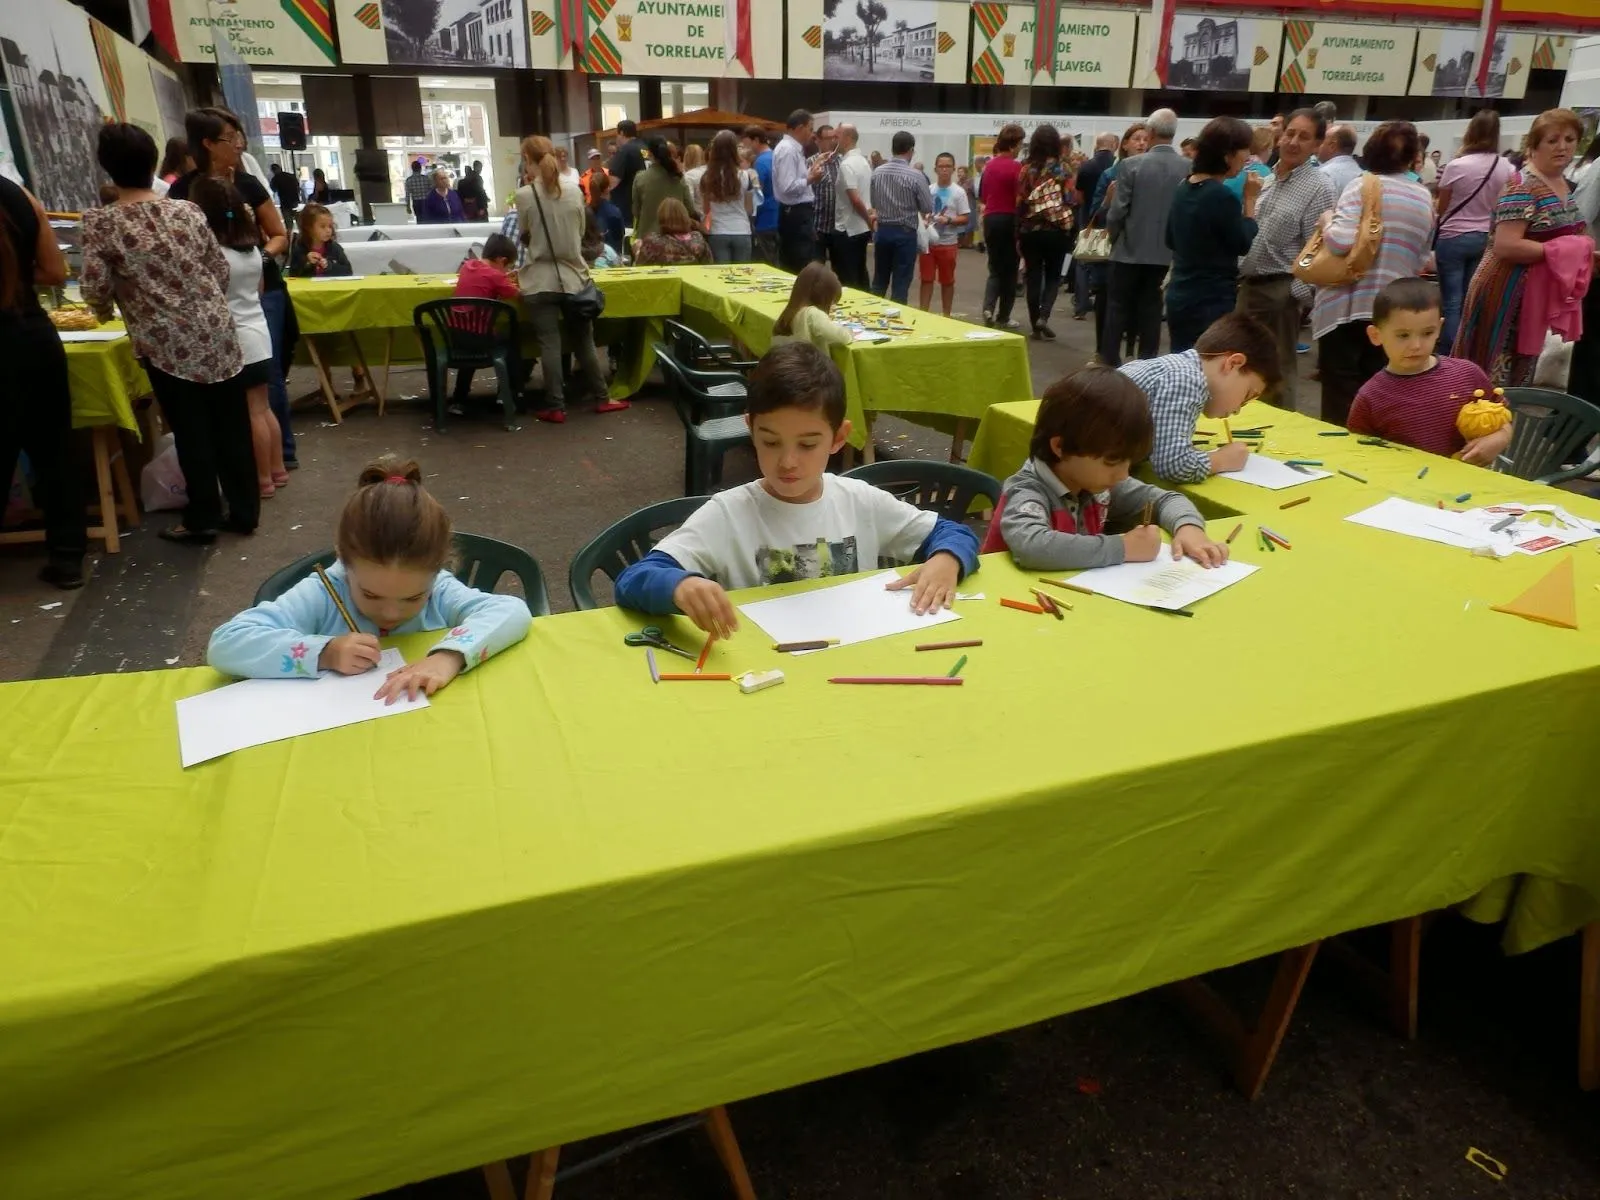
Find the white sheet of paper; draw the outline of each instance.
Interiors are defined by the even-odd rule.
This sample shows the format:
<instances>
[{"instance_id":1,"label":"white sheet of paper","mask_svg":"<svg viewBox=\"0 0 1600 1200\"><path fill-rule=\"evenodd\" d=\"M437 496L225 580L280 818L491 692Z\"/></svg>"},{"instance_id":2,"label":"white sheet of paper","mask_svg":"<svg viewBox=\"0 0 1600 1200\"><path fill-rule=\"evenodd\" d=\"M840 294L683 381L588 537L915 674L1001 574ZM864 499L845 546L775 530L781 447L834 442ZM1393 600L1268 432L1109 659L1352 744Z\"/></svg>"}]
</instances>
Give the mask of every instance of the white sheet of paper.
<instances>
[{"instance_id":1,"label":"white sheet of paper","mask_svg":"<svg viewBox=\"0 0 1600 1200\"><path fill-rule=\"evenodd\" d=\"M1599 537L1594 528L1556 505L1500 505L1476 508L1459 512L1392 497L1346 518L1350 522L1473 551L1489 551L1499 558L1516 552L1532 555ZM1510 516L1518 517L1512 524L1496 532L1492 527ZM1552 518L1549 524L1525 514L1549 514Z\"/></svg>"},{"instance_id":2,"label":"white sheet of paper","mask_svg":"<svg viewBox=\"0 0 1600 1200\"><path fill-rule=\"evenodd\" d=\"M352 274L350 275L317 275L297 277L311 282L347 282L365 278L365 274Z\"/></svg>"},{"instance_id":3,"label":"white sheet of paper","mask_svg":"<svg viewBox=\"0 0 1600 1200\"><path fill-rule=\"evenodd\" d=\"M871 577L803 593L743 604L738 609L777 643L808 641L835 637L841 646L918 630L960 619L960 614L947 608L919 617L911 611L911 590L886 591L884 585L898 578L898 572L888 571Z\"/></svg>"},{"instance_id":4,"label":"white sheet of paper","mask_svg":"<svg viewBox=\"0 0 1600 1200\"><path fill-rule=\"evenodd\" d=\"M984 330L969 332L964 335L966 340L991 340L1000 338L1006 336L1003 332Z\"/></svg>"},{"instance_id":5,"label":"white sheet of paper","mask_svg":"<svg viewBox=\"0 0 1600 1200\"><path fill-rule=\"evenodd\" d=\"M1245 461L1244 467L1237 471L1218 473L1227 478L1272 490L1281 490L1331 476L1329 472L1310 467L1299 469L1288 466L1282 461L1252 452Z\"/></svg>"},{"instance_id":6,"label":"white sheet of paper","mask_svg":"<svg viewBox=\"0 0 1600 1200\"><path fill-rule=\"evenodd\" d=\"M421 709L430 706L425 694L410 703L402 697L391 706L373 698L387 673L406 664L399 649L385 649L377 667L357 677L325 672L313 681L298 679L249 679L176 701L182 766L186 768L244 748Z\"/></svg>"},{"instance_id":7,"label":"white sheet of paper","mask_svg":"<svg viewBox=\"0 0 1600 1200\"><path fill-rule=\"evenodd\" d=\"M1086 570L1070 577L1071 582L1105 596L1134 604L1173 610L1186 607L1246 578L1257 570L1257 566L1233 560L1219 567L1206 568L1189 559L1173 560L1167 547L1163 547L1161 555L1154 560Z\"/></svg>"},{"instance_id":8,"label":"white sheet of paper","mask_svg":"<svg viewBox=\"0 0 1600 1200\"><path fill-rule=\"evenodd\" d=\"M77 343L108 342L118 340L128 336L125 330L113 330L109 331L91 330L79 331L64 330L58 331L60 339L63 343Z\"/></svg>"}]
</instances>

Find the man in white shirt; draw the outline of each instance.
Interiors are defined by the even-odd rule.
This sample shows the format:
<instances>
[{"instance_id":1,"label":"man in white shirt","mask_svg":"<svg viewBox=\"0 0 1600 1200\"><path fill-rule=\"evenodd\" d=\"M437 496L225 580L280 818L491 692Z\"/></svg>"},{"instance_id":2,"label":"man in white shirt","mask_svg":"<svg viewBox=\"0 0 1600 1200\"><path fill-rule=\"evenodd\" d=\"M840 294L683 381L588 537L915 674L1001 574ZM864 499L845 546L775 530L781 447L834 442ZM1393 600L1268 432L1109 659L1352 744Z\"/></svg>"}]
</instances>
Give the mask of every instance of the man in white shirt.
<instances>
[{"instance_id":1,"label":"man in white shirt","mask_svg":"<svg viewBox=\"0 0 1600 1200\"><path fill-rule=\"evenodd\" d=\"M847 123L839 126L836 132L840 162L835 192L835 221L832 236L832 256L836 271L845 286L866 290L870 287L867 266L868 245L875 219L870 203L872 167L859 150L859 132L855 126Z\"/></svg>"},{"instance_id":2,"label":"man in white shirt","mask_svg":"<svg viewBox=\"0 0 1600 1200\"><path fill-rule=\"evenodd\" d=\"M815 258L815 234L814 223L815 201L813 185L822 175L833 155L821 155L808 166L804 148L812 134L812 115L806 110L796 109L786 121L787 132L773 153L772 170L774 197L779 207L779 266L796 274Z\"/></svg>"},{"instance_id":3,"label":"man in white shirt","mask_svg":"<svg viewBox=\"0 0 1600 1200\"><path fill-rule=\"evenodd\" d=\"M1350 124L1337 124L1328 128L1323 142L1318 152L1320 169L1332 184L1335 203L1349 183L1361 176L1363 170L1354 157L1357 142L1355 129Z\"/></svg>"}]
</instances>

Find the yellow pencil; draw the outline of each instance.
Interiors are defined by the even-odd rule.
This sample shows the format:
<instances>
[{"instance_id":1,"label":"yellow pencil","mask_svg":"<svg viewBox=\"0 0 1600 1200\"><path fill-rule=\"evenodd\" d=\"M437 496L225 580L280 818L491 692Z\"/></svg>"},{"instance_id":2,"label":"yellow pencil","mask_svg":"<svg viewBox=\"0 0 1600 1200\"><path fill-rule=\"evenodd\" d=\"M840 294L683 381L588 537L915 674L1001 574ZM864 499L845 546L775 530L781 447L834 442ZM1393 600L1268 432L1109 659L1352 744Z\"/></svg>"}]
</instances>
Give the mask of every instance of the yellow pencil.
<instances>
[{"instance_id":1,"label":"yellow pencil","mask_svg":"<svg viewBox=\"0 0 1600 1200\"><path fill-rule=\"evenodd\" d=\"M1233 440L1233 438L1228 420L1224 418L1222 422L1226 439L1230 444Z\"/></svg>"},{"instance_id":2,"label":"yellow pencil","mask_svg":"<svg viewBox=\"0 0 1600 1200\"><path fill-rule=\"evenodd\" d=\"M339 613L347 625L351 633L359 632L358 627L348 609L334 587L331 580L322 565L317 564L315 571Z\"/></svg>"}]
</instances>

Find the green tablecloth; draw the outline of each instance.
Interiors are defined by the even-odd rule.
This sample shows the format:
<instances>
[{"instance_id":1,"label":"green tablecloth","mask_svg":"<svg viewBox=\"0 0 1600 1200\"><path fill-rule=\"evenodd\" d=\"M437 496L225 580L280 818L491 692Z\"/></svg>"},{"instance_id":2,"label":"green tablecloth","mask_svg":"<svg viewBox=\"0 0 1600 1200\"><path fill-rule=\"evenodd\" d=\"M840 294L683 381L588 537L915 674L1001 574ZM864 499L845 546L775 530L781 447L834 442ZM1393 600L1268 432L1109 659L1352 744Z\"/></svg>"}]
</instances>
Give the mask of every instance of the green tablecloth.
<instances>
[{"instance_id":1,"label":"green tablecloth","mask_svg":"<svg viewBox=\"0 0 1600 1200\"><path fill-rule=\"evenodd\" d=\"M783 667L788 683L751 697L717 684L653 686L621 634L640 623L613 609L538 619L527 641L441 692L431 709L179 768L173 701L219 682L202 669L0 685L0 1091L0 1195L52 1200L100 1191L114 1162L118 1197L353 1196L510 1154L798 1083L1071 1011L1321 937L1461 902L1513 876L1549 882L1582 902L1527 935L1542 942L1600 909L1600 812L1583 768L1600 709L1600 558L1589 544L1574 549L1581 630L1556 629L1488 611L1550 570L1556 556L1490 561L1339 520L1385 492L1340 477L1312 485L1312 503L1278 512L1279 494L1238 489L1295 542L1292 553L1234 549L1263 570L1178 619L1083 595L1062 623L999 607L1029 582L1002 556L989 556L971 585L987 594L936 638L977 638L961 689L842 688L827 675L944 671L956 655L913 653L915 634L784 660L752 626L714 651L711 670ZM1509 497L1532 487L1436 459L1427 484ZM682 620L661 622L683 646L699 643ZM1423 456L1394 451L1396 483Z\"/></svg>"},{"instance_id":2,"label":"green tablecloth","mask_svg":"<svg viewBox=\"0 0 1600 1200\"><path fill-rule=\"evenodd\" d=\"M138 434L140 429L134 412L134 402L151 391L148 379L134 356L131 339L123 338L113 342L67 343L66 349L73 424L76 429L112 424ZM121 328L120 321L101 326L105 330Z\"/></svg>"},{"instance_id":3,"label":"green tablecloth","mask_svg":"<svg viewBox=\"0 0 1600 1200\"><path fill-rule=\"evenodd\" d=\"M868 435L867 414L885 412L905 416L921 424L952 430L959 419L975 424L995 401L1024 400L1033 395L1026 341L1015 334L997 333L906 306L895 306L870 293L846 290L838 311L874 320L886 309L901 308L898 320L912 327L912 333L894 333L892 342L855 344L836 351L834 356L846 378L847 417L853 422L851 444L864 447ZM770 346L773 325L787 303L792 276L765 267L733 268L725 267L682 267L684 311L703 313L732 331L759 354ZM775 282L783 283L781 290L770 290Z\"/></svg>"}]
</instances>

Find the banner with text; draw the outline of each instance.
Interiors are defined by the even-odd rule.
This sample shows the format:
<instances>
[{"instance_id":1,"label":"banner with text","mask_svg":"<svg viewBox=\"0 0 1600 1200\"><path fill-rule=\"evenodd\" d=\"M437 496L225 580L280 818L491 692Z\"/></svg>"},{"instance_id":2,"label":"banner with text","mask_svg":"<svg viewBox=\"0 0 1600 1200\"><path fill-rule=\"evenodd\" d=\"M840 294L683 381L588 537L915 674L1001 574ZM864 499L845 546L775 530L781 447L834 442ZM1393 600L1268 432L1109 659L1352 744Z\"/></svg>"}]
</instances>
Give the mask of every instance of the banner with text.
<instances>
[{"instance_id":1,"label":"banner with text","mask_svg":"<svg viewBox=\"0 0 1600 1200\"><path fill-rule=\"evenodd\" d=\"M222 33L241 59L252 66L326 66L338 62L329 0L170 0L172 19L181 60L187 62L215 62L215 38Z\"/></svg>"},{"instance_id":2,"label":"banner with text","mask_svg":"<svg viewBox=\"0 0 1600 1200\"><path fill-rule=\"evenodd\" d=\"M830 17L824 0L788 0L788 76L792 78L862 81L959 84L966 81L970 19L969 0L880 0L873 4L838 3Z\"/></svg>"},{"instance_id":3,"label":"banner with text","mask_svg":"<svg viewBox=\"0 0 1600 1200\"><path fill-rule=\"evenodd\" d=\"M561 15L571 0L527 0L531 66L545 69L577 67L595 75L629 75L720 78L782 78L784 23L775 17L769 0L586 0L582 20L564 29Z\"/></svg>"},{"instance_id":4,"label":"banner with text","mask_svg":"<svg viewBox=\"0 0 1600 1200\"><path fill-rule=\"evenodd\" d=\"M1282 22L1267 18L1220 18L1193 12L1174 13L1170 42L1167 48L1167 89L1269 92L1275 91L1282 38ZM1150 43L1157 30L1157 21L1149 15L1140 15L1137 64L1151 62ZM1158 89L1163 85L1153 70L1133 82L1134 87Z\"/></svg>"},{"instance_id":5,"label":"banner with text","mask_svg":"<svg viewBox=\"0 0 1600 1200\"><path fill-rule=\"evenodd\" d=\"M1251 11L1272 10L1274 16L1285 10L1314 11L1322 17L1385 21L1397 17L1478 25L1486 0L1368 0L1228 0L1222 3L1217 6L1228 9ZM1600 5L1593 0L1497 0L1501 21L1556 30L1600 30Z\"/></svg>"},{"instance_id":6,"label":"banner with text","mask_svg":"<svg viewBox=\"0 0 1600 1200\"><path fill-rule=\"evenodd\" d=\"M1411 27L1342 24L1293 20L1285 21L1279 88L1284 93L1406 95L1418 31Z\"/></svg>"},{"instance_id":7,"label":"banner with text","mask_svg":"<svg viewBox=\"0 0 1600 1200\"><path fill-rule=\"evenodd\" d=\"M1480 95L1477 88L1479 31L1475 29L1426 28L1421 31L1417 49L1417 62L1411 78L1410 94L1443 97L1469 97L1519 99L1526 94L1530 67L1535 55L1535 35L1512 33L1502 27L1495 35L1486 90Z\"/></svg>"},{"instance_id":8,"label":"banner with text","mask_svg":"<svg viewBox=\"0 0 1600 1200\"><path fill-rule=\"evenodd\" d=\"M1062 7L1058 18L1055 69L1050 81L1056 86L1126 88L1131 74L1137 15L1124 10ZM968 79L970 83L1021 86L1047 82L1043 71L1035 77L1032 59L1035 9L1032 4L1000 3L973 3L972 58Z\"/></svg>"}]
</instances>

